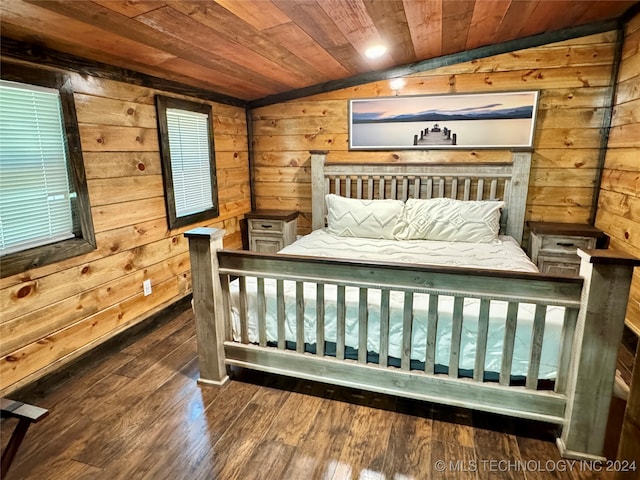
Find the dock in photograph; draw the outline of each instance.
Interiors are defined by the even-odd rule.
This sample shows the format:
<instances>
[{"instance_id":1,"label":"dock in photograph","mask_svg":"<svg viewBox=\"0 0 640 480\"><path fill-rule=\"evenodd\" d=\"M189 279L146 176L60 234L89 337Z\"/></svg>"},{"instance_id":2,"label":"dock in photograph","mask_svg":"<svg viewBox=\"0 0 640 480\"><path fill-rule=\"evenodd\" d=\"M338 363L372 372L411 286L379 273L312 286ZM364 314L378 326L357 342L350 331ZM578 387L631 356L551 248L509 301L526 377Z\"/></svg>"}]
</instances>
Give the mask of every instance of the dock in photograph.
<instances>
[{"instance_id":1,"label":"dock in photograph","mask_svg":"<svg viewBox=\"0 0 640 480\"><path fill-rule=\"evenodd\" d=\"M427 128L422 130L419 134L414 135L413 146L421 145L457 145L457 134L454 133L446 127L441 128L437 123L431 129Z\"/></svg>"}]
</instances>

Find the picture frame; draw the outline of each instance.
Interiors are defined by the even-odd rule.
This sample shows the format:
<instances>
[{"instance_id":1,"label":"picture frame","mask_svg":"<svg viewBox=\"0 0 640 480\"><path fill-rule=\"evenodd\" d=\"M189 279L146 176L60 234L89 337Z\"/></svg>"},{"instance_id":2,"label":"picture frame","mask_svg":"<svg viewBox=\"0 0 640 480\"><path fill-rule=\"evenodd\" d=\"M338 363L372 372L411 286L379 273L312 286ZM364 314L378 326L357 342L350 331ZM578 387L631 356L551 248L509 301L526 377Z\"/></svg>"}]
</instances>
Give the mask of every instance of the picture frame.
<instances>
[{"instance_id":1,"label":"picture frame","mask_svg":"<svg viewBox=\"0 0 640 480\"><path fill-rule=\"evenodd\" d=\"M512 92L420 95L353 99L349 101L349 150L452 149L529 149L533 147L539 91L517 91Z\"/></svg>"}]
</instances>

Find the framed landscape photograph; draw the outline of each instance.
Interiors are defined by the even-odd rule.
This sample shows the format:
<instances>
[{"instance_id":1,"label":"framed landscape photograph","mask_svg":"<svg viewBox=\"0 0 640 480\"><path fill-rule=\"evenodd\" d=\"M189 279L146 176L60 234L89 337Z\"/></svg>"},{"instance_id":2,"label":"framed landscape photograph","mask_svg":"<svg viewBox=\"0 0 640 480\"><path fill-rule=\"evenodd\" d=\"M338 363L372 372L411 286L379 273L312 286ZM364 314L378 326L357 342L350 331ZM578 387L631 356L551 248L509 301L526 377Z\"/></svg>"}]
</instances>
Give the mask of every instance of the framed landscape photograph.
<instances>
[{"instance_id":1,"label":"framed landscape photograph","mask_svg":"<svg viewBox=\"0 0 640 480\"><path fill-rule=\"evenodd\" d=\"M533 144L538 98L538 91L515 92L387 97L349 100L349 150L359 150L487 148L498 149L531 148Z\"/></svg>"}]
</instances>

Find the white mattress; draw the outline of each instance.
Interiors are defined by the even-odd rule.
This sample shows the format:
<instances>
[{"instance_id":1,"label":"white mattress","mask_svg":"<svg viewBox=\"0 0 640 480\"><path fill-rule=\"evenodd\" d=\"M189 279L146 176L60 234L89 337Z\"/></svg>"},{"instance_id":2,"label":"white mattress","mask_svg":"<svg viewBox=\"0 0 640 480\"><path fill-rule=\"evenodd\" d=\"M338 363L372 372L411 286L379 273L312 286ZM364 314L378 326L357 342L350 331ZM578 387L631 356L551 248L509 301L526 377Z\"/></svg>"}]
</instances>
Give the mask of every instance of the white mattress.
<instances>
[{"instance_id":1,"label":"white mattress","mask_svg":"<svg viewBox=\"0 0 640 480\"><path fill-rule=\"evenodd\" d=\"M537 268L526 255L514 238L506 236L500 236L498 241L491 243L446 242L425 240L406 240L400 241L380 239L341 237L332 234L323 229L315 231L283 249L278 253L289 254L371 260L429 265L441 265L504 270L538 272Z\"/></svg>"},{"instance_id":2,"label":"white mattress","mask_svg":"<svg viewBox=\"0 0 640 480\"><path fill-rule=\"evenodd\" d=\"M457 242L401 241L337 237L323 230L317 230L284 249L279 253L357 259L364 259L421 264L442 265L537 272L535 266L524 253L515 240L509 237L502 237L493 244L473 244ZM543 343L539 379L553 379L556 374L560 335L564 311L562 307L549 307ZM507 306L506 302L491 301L485 372L500 372L504 332L504 318ZM535 305L520 304L512 370L513 376L526 376L527 370ZM459 369L473 370L474 365L479 300L464 299L463 324ZM438 365L448 366L450 348L453 304L453 297L440 295L435 361ZM425 361L428 294L414 294L414 319L412 339L412 360ZM390 299L390 337L389 356L401 357L403 296L402 292L392 292ZM346 288L346 345L354 348L358 347L358 288ZM368 300L369 317L368 332L368 351L375 353L379 352L379 303L380 291L370 289ZM305 342L311 344L316 342L315 321L315 284L304 284L305 308ZM285 282L286 340L296 342L296 326L295 282ZM267 341L277 341L276 318L276 281L265 280L265 291L267 310ZM327 284L325 294L325 341L336 342L335 287ZM236 281L231 283L234 339L239 342L238 286ZM256 279L249 277L247 281L247 300L249 312L255 311ZM256 315L249 314L249 342L258 343L258 332Z\"/></svg>"}]
</instances>

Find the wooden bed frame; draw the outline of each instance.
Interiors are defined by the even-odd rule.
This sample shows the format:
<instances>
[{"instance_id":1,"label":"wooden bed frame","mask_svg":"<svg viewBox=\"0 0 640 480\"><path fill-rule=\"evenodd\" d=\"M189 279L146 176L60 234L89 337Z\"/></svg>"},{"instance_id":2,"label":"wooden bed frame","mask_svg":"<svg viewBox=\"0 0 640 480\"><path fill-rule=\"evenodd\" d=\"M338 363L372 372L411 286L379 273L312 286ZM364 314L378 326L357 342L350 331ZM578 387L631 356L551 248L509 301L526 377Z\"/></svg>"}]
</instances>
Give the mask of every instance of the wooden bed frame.
<instances>
[{"instance_id":1,"label":"wooden bed frame","mask_svg":"<svg viewBox=\"0 0 640 480\"><path fill-rule=\"evenodd\" d=\"M222 384L228 380L227 366L236 366L478 410L554 423L562 426L557 445L564 457L594 460L603 459L604 438L614 381L617 350L622 334L627 301L633 269L640 261L608 250L579 251L582 260L580 277L572 278L538 274L449 267L434 267L222 250L223 229L198 228L185 233L189 240L201 384ZM312 151L313 229L325 227L324 195L329 192L360 198L425 198L445 196L467 199L499 198L505 201L503 232L522 241L531 153L515 151L509 164L327 164L325 151ZM540 388L538 377L547 306L565 306L558 371L553 390ZM501 368L498 383L483 380L490 301L508 301ZM536 304L527 377L524 386L510 383L518 303ZM460 378L459 369L463 299L480 299L474 378ZM434 374L435 332L438 320L437 299L440 294L455 297L448 374ZM430 293L425 370L412 370L410 359L414 293ZM403 349L400 368L387 366L389 294L392 290L404 292ZM345 359L344 292L347 285L359 288L359 344L357 360ZM366 354L368 289L381 290L380 364L370 362ZM324 349L325 285L337 285L338 327L335 356L327 356ZM316 353L305 352L302 330L304 319L303 283L316 284ZM284 298L282 285L285 280L296 282L296 309L297 339L294 350L287 349L284 334ZM264 279L274 279L278 286L278 345L267 344ZM248 343L246 277L257 277L257 304L258 344ZM232 341L230 280L238 276L242 341Z\"/></svg>"}]
</instances>

